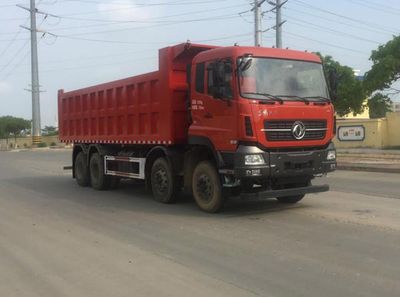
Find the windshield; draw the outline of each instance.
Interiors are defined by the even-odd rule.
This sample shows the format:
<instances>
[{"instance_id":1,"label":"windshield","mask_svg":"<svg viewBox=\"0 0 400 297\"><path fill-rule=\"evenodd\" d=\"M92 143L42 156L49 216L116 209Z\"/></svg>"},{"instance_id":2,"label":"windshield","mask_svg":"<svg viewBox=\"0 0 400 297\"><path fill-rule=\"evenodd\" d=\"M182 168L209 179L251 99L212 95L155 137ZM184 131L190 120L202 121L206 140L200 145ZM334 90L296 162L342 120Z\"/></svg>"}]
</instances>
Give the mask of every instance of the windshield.
<instances>
[{"instance_id":1,"label":"windshield","mask_svg":"<svg viewBox=\"0 0 400 297\"><path fill-rule=\"evenodd\" d=\"M322 65L317 63L293 60L276 59L268 58L257 58L251 57L251 63L247 63L247 67L243 67L240 71L239 80L240 91L242 97L256 99L265 99L267 94L270 96L278 96L285 100L289 100L294 97L311 98L329 98L328 90L323 71ZM239 60L238 65L244 65L246 62Z\"/></svg>"}]
</instances>

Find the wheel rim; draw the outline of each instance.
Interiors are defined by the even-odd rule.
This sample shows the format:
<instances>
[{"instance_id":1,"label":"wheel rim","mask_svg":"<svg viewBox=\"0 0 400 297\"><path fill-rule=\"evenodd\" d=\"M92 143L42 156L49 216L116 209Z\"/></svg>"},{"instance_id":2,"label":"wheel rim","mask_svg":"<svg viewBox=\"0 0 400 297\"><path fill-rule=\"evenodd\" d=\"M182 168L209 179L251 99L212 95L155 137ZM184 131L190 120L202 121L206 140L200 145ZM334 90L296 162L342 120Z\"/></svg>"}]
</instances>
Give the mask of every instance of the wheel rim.
<instances>
[{"instance_id":1,"label":"wheel rim","mask_svg":"<svg viewBox=\"0 0 400 297\"><path fill-rule=\"evenodd\" d=\"M168 186L169 184L168 179L167 172L163 167L162 169L161 167L157 169L154 174L154 185L158 193L162 195L168 192Z\"/></svg>"},{"instance_id":2,"label":"wheel rim","mask_svg":"<svg viewBox=\"0 0 400 297\"><path fill-rule=\"evenodd\" d=\"M214 190L214 186L209 176L205 174L201 174L198 179L196 186L198 195L200 199L204 202L208 202L212 200Z\"/></svg>"}]
</instances>

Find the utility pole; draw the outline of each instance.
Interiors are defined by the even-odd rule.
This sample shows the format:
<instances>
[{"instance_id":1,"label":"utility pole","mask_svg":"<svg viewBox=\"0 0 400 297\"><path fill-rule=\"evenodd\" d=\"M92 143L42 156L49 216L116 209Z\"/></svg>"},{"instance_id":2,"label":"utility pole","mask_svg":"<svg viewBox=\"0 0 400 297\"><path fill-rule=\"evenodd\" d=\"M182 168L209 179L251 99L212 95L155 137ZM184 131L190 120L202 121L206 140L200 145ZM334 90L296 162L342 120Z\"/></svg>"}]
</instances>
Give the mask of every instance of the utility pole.
<instances>
[{"instance_id":1,"label":"utility pole","mask_svg":"<svg viewBox=\"0 0 400 297\"><path fill-rule=\"evenodd\" d=\"M268 1L269 4L273 6L273 9L272 7L271 11L275 10L276 16L276 23L274 27L276 31L276 47L278 48L282 48L282 25L287 21L282 21L281 10L282 7L288 0L283 1L283 2L280 0L275 0L275 2L271 1Z\"/></svg>"},{"instance_id":2,"label":"utility pole","mask_svg":"<svg viewBox=\"0 0 400 297\"><path fill-rule=\"evenodd\" d=\"M31 25L30 29L31 35L31 66L32 88L32 144L37 144L41 142L41 130L40 107L40 89L39 80L38 61L37 38L36 18L36 14L37 10L35 4L35 0L30 0L30 17Z\"/></svg>"},{"instance_id":3,"label":"utility pole","mask_svg":"<svg viewBox=\"0 0 400 297\"><path fill-rule=\"evenodd\" d=\"M258 47L262 45L262 24L261 19L262 21L261 12L261 6L264 1L265 3L265 0L254 0L254 6L252 9L253 12L254 10L254 45Z\"/></svg>"},{"instance_id":4,"label":"utility pole","mask_svg":"<svg viewBox=\"0 0 400 297\"><path fill-rule=\"evenodd\" d=\"M276 0L276 47L278 48L282 48L282 35L281 16L281 0Z\"/></svg>"},{"instance_id":5,"label":"utility pole","mask_svg":"<svg viewBox=\"0 0 400 297\"><path fill-rule=\"evenodd\" d=\"M18 4L16 5L19 7L30 12L30 28L24 26L20 26L23 28L30 31L31 37L31 89L27 90L32 93L32 144L35 145L39 144L41 141L41 130L40 107L40 86L39 81L38 60L37 39L37 35L36 14L38 13L45 14L39 11L38 11L35 5L35 0L30 0L30 7L28 8Z\"/></svg>"}]
</instances>

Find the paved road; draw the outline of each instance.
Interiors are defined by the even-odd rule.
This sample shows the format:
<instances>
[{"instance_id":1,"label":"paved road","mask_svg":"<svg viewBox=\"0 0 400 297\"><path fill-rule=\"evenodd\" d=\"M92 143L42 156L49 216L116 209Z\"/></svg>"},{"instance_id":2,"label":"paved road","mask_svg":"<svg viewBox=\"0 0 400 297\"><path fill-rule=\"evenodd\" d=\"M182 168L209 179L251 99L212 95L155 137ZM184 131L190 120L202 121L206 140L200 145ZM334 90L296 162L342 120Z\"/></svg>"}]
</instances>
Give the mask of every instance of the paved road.
<instances>
[{"instance_id":1,"label":"paved road","mask_svg":"<svg viewBox=\"0 0 400 297\"><path fill-rule=\"evenodd\" d=\"M192 296L325 296L400 296L400 198L400 179L400 175L351 172L337 172L327 179L333 184L333 191L311 196L298 205L287 207L280 205L274 200L245 202L232 200L224 213L212 215L199 212L192 202L183 202L173 205L162 205L154 202L141 185L130 183L113 192L97 192L89 188L79 188L60 167L69 163L69 151L37 151L33 152L0 152L0 297L106 296Z\"/></svg>"},{"instance_id":2,"label":"paved road","mask_svg":"<svg viewBox=\"0 0 400 297\"><path fill-rule=\"evenodd\" d=\"M400 174L388 174L376 172L348 171L339 170L331 174L327 177L318 179L315 183L327 183L331 186L331 190L341 192L352 193L356 193L381 197L394 198L400 199Z\"/></svg>"}]
</instances>

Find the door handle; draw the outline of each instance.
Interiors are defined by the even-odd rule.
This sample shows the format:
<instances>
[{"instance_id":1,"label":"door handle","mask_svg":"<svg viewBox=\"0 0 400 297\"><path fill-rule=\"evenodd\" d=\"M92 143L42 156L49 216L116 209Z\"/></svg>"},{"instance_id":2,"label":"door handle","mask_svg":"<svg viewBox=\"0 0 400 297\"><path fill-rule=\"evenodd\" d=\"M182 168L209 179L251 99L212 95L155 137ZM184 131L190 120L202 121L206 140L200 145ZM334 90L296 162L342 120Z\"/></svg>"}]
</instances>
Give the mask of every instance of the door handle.
<instances>
[{"instance_id":1,"label":"door handle","mask_svg":"<svg viewBox=\"0 0 400 297\"><path fill-rule=\"evenodd\" d=\"M210 113L209 112L205 112L204 117L205 118L213 118L213 115Z\"/></svg>"}]
</instances>

